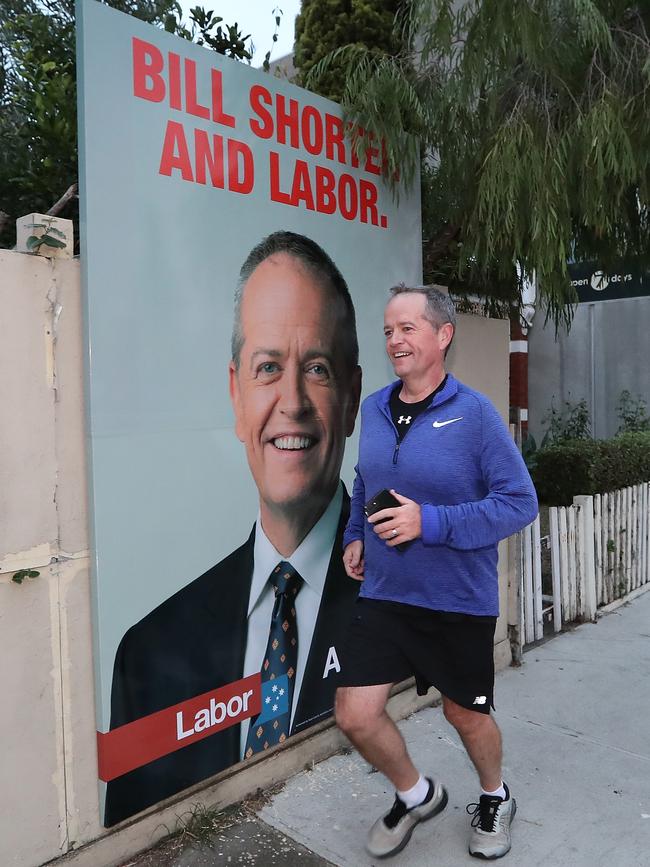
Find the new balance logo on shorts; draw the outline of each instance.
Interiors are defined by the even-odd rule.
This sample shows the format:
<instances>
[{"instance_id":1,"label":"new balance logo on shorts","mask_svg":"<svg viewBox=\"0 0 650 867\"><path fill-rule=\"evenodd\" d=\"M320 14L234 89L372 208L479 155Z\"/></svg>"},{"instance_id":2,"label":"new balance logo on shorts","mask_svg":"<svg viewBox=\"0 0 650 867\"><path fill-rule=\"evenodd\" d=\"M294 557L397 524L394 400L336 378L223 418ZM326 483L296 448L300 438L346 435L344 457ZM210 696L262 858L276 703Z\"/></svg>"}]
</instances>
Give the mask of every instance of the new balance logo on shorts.
<instances>
[{"instance_id":1,"label":"new balance logo on shorts","mask_svg":"<svg viewBox=\"0 0 650 867\"><path fill-rule=\"evenodd\" d=\"M473 704L478 705L482 705L486 703L486 696L482 695L484 696L478 696L474 699Z\"/></svg>"}]
</instances>

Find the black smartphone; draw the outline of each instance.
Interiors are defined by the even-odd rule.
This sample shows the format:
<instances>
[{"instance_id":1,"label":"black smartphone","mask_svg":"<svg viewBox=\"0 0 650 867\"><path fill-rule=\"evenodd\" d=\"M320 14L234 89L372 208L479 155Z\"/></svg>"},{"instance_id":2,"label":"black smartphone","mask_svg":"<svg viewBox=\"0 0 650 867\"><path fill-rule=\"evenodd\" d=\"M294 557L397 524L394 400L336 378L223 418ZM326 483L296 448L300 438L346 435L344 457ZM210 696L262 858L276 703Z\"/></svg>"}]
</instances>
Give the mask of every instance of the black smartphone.
<instances>
[{"instance_id":1,"label":"black smartphone","mask_svg":"<svg viewBox=\"0 0 650 867\"><path fill-rule=\"evenodd\" d=\"M364 507L365 515L369 516L384 509L400 505L400 503L388 489L383 489L376 494L367 501ZM403 551L407 547L408 542L393 546L397 551Z\"/></svg>"},{"instance_id":2,"label":"black smartphone","mask_svg":"<svg viewBox=\"0 0 650 867\"><path fill-rule=\"evenodd\" d=\"M369 516L384 509L400 505L398 500L392 495L388 489L383 489L366 502L364 509L366 516Z\"/></svg>"}]
</instances>

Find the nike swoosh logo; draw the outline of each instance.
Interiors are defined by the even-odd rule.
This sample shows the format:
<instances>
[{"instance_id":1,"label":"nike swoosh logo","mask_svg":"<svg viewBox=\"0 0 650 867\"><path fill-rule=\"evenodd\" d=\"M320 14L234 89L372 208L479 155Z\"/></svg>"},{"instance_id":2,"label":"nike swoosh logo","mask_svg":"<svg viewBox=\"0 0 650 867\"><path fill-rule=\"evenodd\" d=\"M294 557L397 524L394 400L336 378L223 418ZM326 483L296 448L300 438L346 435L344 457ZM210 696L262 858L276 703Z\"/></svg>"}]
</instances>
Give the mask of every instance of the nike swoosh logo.
<instances>
[{"instance_id":1,"label":"nike swoosh logo","mask_svg":"<svg viewBox=\"0 0 650 867\"><path fill-rule=\"evenodd\" d=\"M458 421L463 419L463 417L456 418L444 421L435 421L431 424L435 428L439 428Z\"/></svg>"}]
</instances>

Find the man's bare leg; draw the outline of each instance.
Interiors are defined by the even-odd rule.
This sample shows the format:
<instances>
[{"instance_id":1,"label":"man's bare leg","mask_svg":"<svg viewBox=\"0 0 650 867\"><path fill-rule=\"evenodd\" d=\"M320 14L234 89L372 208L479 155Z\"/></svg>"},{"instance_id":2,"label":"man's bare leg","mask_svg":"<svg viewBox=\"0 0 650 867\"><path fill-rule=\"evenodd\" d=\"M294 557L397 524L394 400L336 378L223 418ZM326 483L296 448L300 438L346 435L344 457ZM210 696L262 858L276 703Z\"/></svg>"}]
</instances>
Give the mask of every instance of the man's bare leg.
<instances>
[{"instance_id":1,"label":"man's bare leg","mask_svg":"<svg viewBox=\"0 0 650 867\"><path fill-rule=\"evenodd\" d=\"M494 791L502 785L502 741L500 731L492 716L464 708L443 695L443 706L445 717L457 731L469 756L477 771L483 791Z\"/></svg>"},{"instance_id":2,"label":"man's bare leg","mask_svg":"<svg viewBox=\"0 0 650 867\"><path fill-rule=\"evenodd\" d=\"M336 723L362 756L374 767L386 776L397 790L406 791L417 783L420 775L410 759L403 737L385 710L392 683L372 686L338 688L336 696Z\"/></svg>"},{"instance_id":3,"label":"man's bare leg","mask_svg":"<svg viewBox=\"0 0 650 867\"><path fill-rule=\"evenodd\" d=\"M443 695L443 705L445 716L458 732L467 752L477 771L483 791L472 817L469 842L469 851L472 856L491 860L504 856L511 849L511 834L510 827L516 813L516 803L502 779L502 744L500 730L491 716L463 708Z\"/></svg>"},{"instance_id":4,"label":"man's bare leg","mask_svg":"<svg viewBox=\"0 0 650 867\"><path fill-rule=\"evenodd\" d=\"M336 709L337 723L365 759L385 775L397 790L397 796L390 811L376 820L368 832L366 847L372 857L385 857L396 854L406 846L414 829L420 822L431 819L444 810L448 800L447 792L442 785L420 775L412 763L401 734L386 712L391 683L376 686L340 688L337 692Z\"/></svg>"}]
</instances>

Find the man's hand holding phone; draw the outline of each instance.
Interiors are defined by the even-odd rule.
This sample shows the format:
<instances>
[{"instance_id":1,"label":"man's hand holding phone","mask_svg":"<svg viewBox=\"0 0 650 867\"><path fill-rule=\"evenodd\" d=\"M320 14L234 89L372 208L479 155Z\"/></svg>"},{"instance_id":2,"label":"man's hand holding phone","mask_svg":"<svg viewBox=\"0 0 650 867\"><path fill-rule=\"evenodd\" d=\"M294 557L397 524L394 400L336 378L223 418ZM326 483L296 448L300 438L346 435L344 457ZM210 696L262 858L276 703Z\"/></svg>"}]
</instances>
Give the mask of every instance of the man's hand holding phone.
<instances>
[{"instance_id":1,"label":"man's hand holding phone","mask_svg":"<svg viewBox=\"0 0 650 867\"><path fill-rule=\"evenodd\" d=\"M399 547L401 551L405 544L421 536L421 510L418 503L402 495L393 489L381 491L366 504L366 513L375 533L390 547Z\"/></svg>"}]
</instances>

